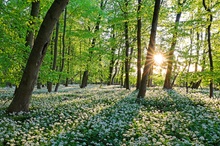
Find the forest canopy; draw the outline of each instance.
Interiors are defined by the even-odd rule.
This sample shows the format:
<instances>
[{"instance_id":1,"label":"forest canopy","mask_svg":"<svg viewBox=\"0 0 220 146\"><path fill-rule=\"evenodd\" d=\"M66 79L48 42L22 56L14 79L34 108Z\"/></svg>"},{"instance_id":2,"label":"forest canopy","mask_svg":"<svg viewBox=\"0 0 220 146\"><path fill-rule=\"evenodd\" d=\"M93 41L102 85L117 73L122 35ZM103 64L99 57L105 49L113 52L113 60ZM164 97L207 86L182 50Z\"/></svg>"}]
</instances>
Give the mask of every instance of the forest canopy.
<instances>
[{"instance_id":1,"label":"forest canopy","mask_svg":"<svg viewBox=\"0 0 220 146\"><path fill-rule=\"evenodd\" d=\"M138 70L137 65L137 59L140 62L139 67L143 68L147 51L154 8L154 1L118 0L96 0L84 1L77 0L70 1L65 10L61 15L52 33L46 54L39 72L37 83L40 85L79 83L83 88L88 83L120 84L124 87L127 80L129 85L136 86ZM209 86L211 80L215 89L219 89L220 83L220 51L219 47L220 27L220 22L219 13L220 5L217 0L211 1L205 0L196 1L190 0L180 1L169 0L161 2L154 54L162 54L162 57L155 60L149 80L148 86L163 86L170 57L170 52L173 51L172 60L172 72L169 83L173 86L185 86L195 88L201 87L204 88ZM18 86L34 41L37 35L46 13L53 1L49 0L41 1L1 0L0 4L1 12L0 25L1 41L0 52L0 86ZM138 56L137 35L138 25L137 20L141 20L141 30L140 46L141 56ZM32 45L27 45L27 37L30 32L33 34ZM175 22L175 16L181 14L179 22ZM175 49L171 47L175 40ZM212 58L212 63L210 66L210 54ZM38 2L38 9L36 4Z\"/></svg>"}]
</instances>

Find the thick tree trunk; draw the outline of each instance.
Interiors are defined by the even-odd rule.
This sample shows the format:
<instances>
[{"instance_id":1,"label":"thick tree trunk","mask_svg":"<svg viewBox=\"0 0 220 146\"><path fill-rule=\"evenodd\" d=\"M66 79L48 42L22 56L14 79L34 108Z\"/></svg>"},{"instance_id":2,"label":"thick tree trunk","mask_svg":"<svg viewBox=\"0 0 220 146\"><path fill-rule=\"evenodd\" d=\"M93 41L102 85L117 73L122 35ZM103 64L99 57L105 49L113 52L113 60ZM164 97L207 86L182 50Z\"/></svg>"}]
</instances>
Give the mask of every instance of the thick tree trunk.
<instances>
[{"instance_id":1,"label":"thick tree trunk","mask_svg":"<svg viewBox=\"0 0 220 146\"><path fill-rule=\"evenodd\" d=\"M155 41L157 28L158 20L159 15L160 7L161 0L156 0L155 2L153 18L152 23L152 25L150 39L148 48L147 53L145 64L142 76L141 84L137 98L139 100L140 98L144 98L146 91L146 85L150 72L150 70L153 64L153 55L155 48Z\"/></svg>"},{"instance_id":2,"label":"thick tree trunk","mask_svg":"<svg viewBox=\"0 0 220 146\"><path fill-rule=\"evenodd\" d=\"M137 15L138 13L137 22L137 53L138 51L137 56L137 78L136 89L137 91L140 87L141 81L141 53L142 55L141 46L141 26L142 28L141 19L140 13L141 7L141 0L138 0L138 6Z\"/></svg>"},{"instance_id":3,"label":"thick tree trunk","mask_svg":"<svg viewBox=\"0 0 220 146\"><path fill-rule=\"evenodd\" d=\"M33 49L32 49L25 69L20 83L17 89L15 90L14 97L12 101L7 110L7 112L12 112L29 111L29 106L31 98L32 93L37 79L39 70L46 52L48 46L50 41L50 37L54 27L60 15L66 6L68 4L69 0L55 0L50 8L47 13L42 23L39 31L34 44Z\"/></svg>"},{"instance_id":4,"label":"thick tree trunk","mask_svg":"<svg viewBox=\"0 0 220 146\"><path fill-rule=\"evenodd\" d=\"M27 33L26 39L26 43L25 45L30 47L31 49L33 48L34 38L34 33L35 33L33 29L35 27L33 27L35 24L36 18L38 17L40 8L40 1L34 1L36 2L32 2L32 4L30 16L31 16L30 21L29 27ZM39 80L39 78L36 80L38 80L37 83L37 89L40 89L41 88ZM27 61L28 53L28 51L26 55L24 55L25 57L25 62Z\"/></svg>"},{"instance_id":5,"label":"thick tree trunk","mask_svg":"<svg viewBox=\"0 0 220 146\"><path fill-rule=\"evenodd\" d=\"M170 50L169 52L168 63L165 79L163 88L166 89L172 89L171 82L172 69L174 57L174 52L177 41L177 31L181 15L182 12L181 11L177 13L175 23L175 33L174 31L173 36ZM180 8L181 9L183 4L184 4L186 0L184 0L181 4L180 0L178 0L178 5Z\"/></svg>"}]
</instances>

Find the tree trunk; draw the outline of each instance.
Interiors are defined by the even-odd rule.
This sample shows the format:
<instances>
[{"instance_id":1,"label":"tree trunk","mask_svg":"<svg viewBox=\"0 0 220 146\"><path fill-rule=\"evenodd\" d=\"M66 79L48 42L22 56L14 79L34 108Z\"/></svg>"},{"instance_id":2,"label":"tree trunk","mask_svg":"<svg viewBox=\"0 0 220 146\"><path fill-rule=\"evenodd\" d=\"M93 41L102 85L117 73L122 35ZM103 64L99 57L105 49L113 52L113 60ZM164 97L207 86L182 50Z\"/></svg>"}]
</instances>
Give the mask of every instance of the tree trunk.
<instances>
[{"instance_id":1,"label":"tree trunk","mask_svg":"<svg viewBox=\"0 0 220 146\"><path fill-rule=\"evenodd\" d=\"M114 57L113 54L114 56L114 51L112 47L112 54L111 58L112 56L109 67L109 72L108 81L107 85L112 85L112 77L114 65L115 59L114 61Z\"/></svg>"},{"instance_id":2,"label":"tree trunk","mask_svg":"<svg viewBox=\"0 0 220 146\"><path fill-rule=\"evenodd\" d=\"M85 88L87 86L88 76L88 71L89 70L85 71L84 72L82 80L82 83L80 87L81 88Z\"/></svg>"},{"instance_id":3,"label":"tree trunk","mask_svg":"<svg viewBox=\"0 0 220 146\"><path fill-rule=\"evenodd\" d=\"M121 68L120 73L121 71L120 76L120 82L122 88L124 85L124 64L125 63L121 62Z\"/></svg>"},{"instance_id":4,"label":"tree trunk","mask_svg":"<svg viewBox=\"0 0 220 146\"><path fill-rule=\"evenodd\" d=\"M34 1L36 2L32 2L32 4L30 16L31 16L30 19L27 33L26 38L26 42L25 46L29 46L31 50L33 48L34 38L34 30L33 30L35 23L37 16L38 18L40 7L40 1ZM28 58L27 59L29 52L30 51L25 51L25 56L24 54L25 62L26 62ZM41 86L37 86L37 89L41 88L39 87ZM38 80L37 82L39 83L39 79L36 80ZM24 70L24 65L23 68ZM39 85L38 83L37 85Z\"/></svg>"},{"instance_id":5,"label":"tree trunk","mask_svg":"<svg viewBox=\"0 0 220 146\"><path fill-rule=\"evenodd\" d=\"M214 96L213 93L214 95L213 91L214 93L213 84L213 72L214 68L213 63L212 54L211 39L211 26L213 18L211 11L210 6L208 6L207 7L206 2L207 1L203 0L203 5L205 9L208 13L209 15L209 21L208 19L209 23L208 28L207 27L208 38L207 43L208 41L208 53L210 65L210 69L211 77L209 86L210 90L210 92L209 97L212 98Z\"/></svg>"},{"instance_id":6,"label":"tree trunk","mask_svg":"<svg viewBox=\"0 0 220 146\"><path fill-rule=\"evenodd\" d=\"M61 77L61 73L63 72L65 60L65 41L66 27L67 12L67 8L65 8L64 13L64 24L63 29L62 44L62 58L61 63L60 72L59 76L58 81L57 83L54 91L57 92L59 87Z\"/></svg>"},{"instance_id":7,"label":"tree trunk","mask_svg":"<svg viewBox=\"0 0 220 146\"><path fill-rule=\"evenodd\" d=\"M201 49L200 40L200 35L198 31L197 33L197 39L196 52L196 56L195 69L195 73L199 72L198 71L199 57L200 54L199 53L200 47ZM195 82L191 82L191 88L194 89L198 89L201 83L202 79L199 80Z\"/></svg>"},{"instance_id":8,"label":"tree trunk","mask_svg":"<svg viewBox=\"0 0 220 146\"><path fill-rule=\"evenodd\" d=\"M113 75L112 80L112 84L115 84L115 78L118 73L119 75L121 74L117 72L120 72L120 60L118 59L115 64L115 73ZM119 59L122 51L123 52L120 48L120 46L117 52L118 53L117 56ZM116 83L118 84L121 82L118 80L116 80ZM121 76L120 75L120 77L121 77ZM123 78L123 77L122 76L122 78Z\"/></svg>"},{"instance_id":9,"label":"tree trunk","mask_svg":"<svg viewBox=\"0 0 220 146\"><path fill-rule=\"evenodd\" d=\"M147 83L147 87L152 87L153 85L153 77L152 79L153 73L153 64L150 69L150 71L148 77Z\"/></svg>"},{"instance_id":10,"label":"tree trunk","mask_svg":"<svg viewBox=\"0 0 220 146\"><path fill-rule=\"evenodd\" d=\"M178 73L175 73L174 77L171 84L172 88L174 86L175 82L176 79L179 74L179 71L176 72ZM177 60L175 63L174 68L174 73L177 69L178 57Z\"/></svg>"},{"instance_id":11,"label":"tree trunk","mask_svg":"<svg viewBox=\"0 0 220 146\"><path fill-rule=\"evenodd\" d=\"M41 85L43 85L39 82L37 82L37 89L41 89ZM38 79L38 81L39 81L39 80Z\"/></svg>"},{"instance_id":12,"label":"tree trunk","mask_svg":"<svg viewBox=\"0 0 220 146\"><path fill-rule=\"evenodd\" d=\"M197 32L197 38L196 51L196 57L195 68L195 72L199 71L198 70L199 57L200 43L200 38L199 40L200 36L199 32Z\"/></svg>"},{"instance_id":13,"label":"tree trunk","mask_svg":"<svg viewBox=\"0 0 220 146\"><path fill-rule=\"evenodd\" d=\"M119 65L118 61L119 62L118 60L115 64L115 71L111 79L111 83L114 84L114 80L116 75L117 75L118 71L118 63Z\"/></svg>"},{"instance_id":14,"label":"tree trunk","mask_svg":"<svg viewBox=\"0 0 220 146\"><path fill-rule=\"evenodd\" d=\"M137 98L139 100L140 98L144 98L146 91L146 83L148 79L150 72L150 70L153 64L153 53L155 49L155 41L157 28L158 20L159 15L160 7L161 0L156 0L155 2L153 18L152 23L150 38L149 45L148 47L146 59L144 69L142 76L141 84Z\"/></svg>"},{"instance_id":15,"label":"tree trunk","mask_svg":"<svg viewBox=\"0 0 220 146\"><path fill-rule=\"evenodd\" d=\"M54 47L53 58L52 71L55 71L56 69L57 61L58 47L58 40L59 32L59 28L60 24L59 26L59 20L56 24L56 32L54 42ZM52 81L48 81L47 86L48 92L52 92L52 88L53 84Z\"/></svg>"},{"instance_id":16,"label":"tree trunk","mask_svg":"<svg viewBox=\"0 0 220 146\"><path fill-rule=\"evenodd\" d=\"M115 47L114 45L111 49L111 59L109 67L109 70L108 83L106 84L111 85L112 83L112 77L115 61ZM113 41L115 39L114 26L113 24L113 26L112 29L113 27L112 34L113 32L112 36Z\"/></svg>"},{"instance_id":17,"label":"tree trunk","mask_svg":"<svg viewBox=\"0 0 220 146\"><path fill-rule=\"evenodd\" d=\"M188 89L189 87L188 83L189 77L189 72L192 60L191 55L192 57L193 45L193 37L194 39L193 35L193 31L191 29L190 32L191 35L190 40L190 49L189 47L190 51L190 55L189 56L191 57L186 59L188 60L189 59L187 71L186 85L186 93L188 93Z\"/></svg>"},{"instance_id":18,"label":"tree trunk","mask_svg":"<svg viewBox=\"0 0 220 146\"><path fill-rule=\"evenodd\" d=\"M137 15L138 13L137 22L137 53L138 51L137 56L137 78L136 89L137 91L140 87L141 81L141 53L142 55L141 46L141 26L142 28L141 19L140 13L141 7L141 0L138 0L138 6Z\"/></svg>"},{"instance_id":19,"label":"tree trunk","mask_svg":"<svg viewBox=\"0 0 220 146\"><path fill-rule=\"evenodd\" d=\"M30 27L31 25L32 27L35 23L35 20L31 20L34 19L37 17L38 17L39 12L40 8L40 1L34 1L36 2L32 2L31 15ZM31 48L33 47L34 39L34 33L33 29L29 28L28 32L27 33L26 39L26 43L25 45L30 47Z\"/></svg>"},{"instance_id":20,"label":"tree trunk","mask_svg":"<svg viewBox=\"0 0 220 146\"><path fill-rule=\"evenodd\" d=\"M177 41L177 31L181 15L182 12L181 11L177 13L175 23L175 33L174 31L173 36L170 50L169 52L168 63L165 79L163 88L166 89L172 89L171 83L171 79L172 69L174 57L174 52ZM180 0L178 0L178 5L180 8L181 9L183 4L184 4L186 0L183 1L183 3L180 2Z\"/></svg>"},{"instance_id":21,"label":"tree trunk","mask_svg":"<svg viewBox=\"0 0 220 146\"><path fill-rule=\"evenodd\" d=\"M128 15L127 9L128 5L128 1L126 0L124 0L126 9L124 12L124 16L126 20L124 23L125 43L125 58L126 56L125 61L125 80L124 87L129 90L130 90L129 77L129 67L130 69L129 64L129 43L128 28L128 19L127 21L128 17L127 19Z\"/></svg>"},{"instance_id":22,"label":"tree trunk","mask_svg":"<svg viewBox=\"0 0 220 146\"><path fill-rule=\"evenodd\" d=\"M70 53L71 55L70 50L70 41L71 41L69 38L69 44L67 52L68 57L67 62L67 72L68 76L69 76L70 70L70 60L71 62L70 57ZM67 77L66 76L65 86L67 87L69 83L69 77Z\"/></svg>"},{"instance_id":23,"label":"tree trunk","mask_svg":"<svg viewBox=\"0 0 220 146\"><path fill-rule=\"evenodd\" d=\"M17 89L15 90L14 97L12 101L7 110L7 112L16 112L25 111L25 112L29 111L29 106L31 98L32 93L37 79L39 70L46 52L48 46L50 41L50 37L54 27L62 12L66 6L68 4L69 0L55 0L48 11L42 23L39 31L34 44L33 49L32 49L27 63L20 83Z\"/></svg>"},{"instance_id":24,"label":"tree trunk","mask_svg":"<svg viewBox=\"0 0 220 146\"><path fill-rule=\"evenodd\" d=\"M80 86L81 88L85 88L87 86L88 78L89 67L88 67L89 65L87 64L87 70L85 71L84 72L82 80L82 84ZM98 15L98 20L97 20L94 32L95 33L99 31L101 19L101 14ZM101 0L100 3L100 9L103 10L104 10L105 6L106 6L107 0L103 1L105 0ZM96 38L93 38L92 41L91 48L94 48L96 44ZM89 52L90 56L90 61L91 63L92 51ZM84 76L85 75L87 76Z\"/></svg>"}]
</instances>

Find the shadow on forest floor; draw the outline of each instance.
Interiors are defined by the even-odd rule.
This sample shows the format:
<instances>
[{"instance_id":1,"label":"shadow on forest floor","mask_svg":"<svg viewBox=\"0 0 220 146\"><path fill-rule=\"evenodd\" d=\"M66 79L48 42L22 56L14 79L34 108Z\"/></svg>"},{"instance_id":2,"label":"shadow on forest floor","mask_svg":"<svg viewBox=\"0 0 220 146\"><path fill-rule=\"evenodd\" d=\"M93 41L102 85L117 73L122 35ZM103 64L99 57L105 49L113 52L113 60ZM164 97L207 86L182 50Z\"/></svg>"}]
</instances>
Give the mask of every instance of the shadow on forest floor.
<instances>
[{"instance_id":1,"label":"shadow on forest floor","mask_svg":"<svg viewBox=\"0 0 220 146\"><path fill-rule=\"evenodd\" d=\"M151 112L157 111L158 114L165 115L166 118L165 123L165 128L163 134L176 138L176 140L170 140L174 144L181 144L185 145L185 142L188 142L189 145L196 141L201 144L207 145L218 146L220 145L220 134L219 129L220 131L220 118L215 114L220 112L220 110L212 108L204 99L198 98L190 97L191 95L186 94L184 95L179 93L175 90L164 90L163 96L152 97L143 99L141 103L146 111Z\"/></svg>"},{"instance_id":2,"label":"shadow on forest floor","mask_svg":"<svg viewBox=\"0 0 220 146\"><path fill-rule=\"evenodd\" d=\"M161 142L165 145L173 145L180 144L185 145L186 139L191 145L196 144L211 145L215 146L220 145L219 136L220 138L220 120L216 113L220 113L203 99L192 97L175 90L165 91L159 88L148 89L145 97L140 104L135 103L137 91L129 91L118 88L96 88L75 90L75 86L70 92L64 92L48 94L34 94L30 113L25 114L6 116L7 120L16 123L14 131L9 126L5 130L8 131L13 135L20 126L29 133L27 138L31 144L41 141L40 145L115 145L125 144L129 145L133 142L141 145L153 145L157 142ZM19 141L17 144L22 146L22 142L24 135L21 134L15 138ZM9 139L5 138L4 143L10 142L11 136ZM161 140L161 135L165 136L165 142ZM39 139L30 139L37 135ZM169 142L171 144L165 144Z\"/></svg>"},{"instance_id":3,"label":"shadow on forest floor","mask_svg":"<svg viewBox=\"0 0 220 146\"><path fill-rule=\"evenodd\" d=\"M35 131L39 131L38 136L39 134L40 139L47 139L49 144L75 145L79 144L90 145L102 144L100 145L109 145L107 144L118 145L123 139L123 135L126 130L130 128L130 124L132 124L133 120L139 111L139 105L135 103L135 99L133 97L135 91L131 92L123 89L109 88L104 88L99 90L91 90L87 93L87 89L75 90L70 91L72 92L64 92L48 94L33 94L32 103L30 107L30 112L26 114L13 115L9 116L5 115L5 117L16 122L18 127L26 127L25 129L31 133L35 134ZM35 129L37 128L31 123L34 123L38 125L37 127L44 130ZM22 134L15 139L22 139ZM6 138L4 142L5 143L9 142ZM31 125L27 127L26 125Z\"/></svg>"},{"instance_id":4,"label":"shadow on forest floor","mask_svg":"<svg viewBox=\"0 0 220 146\"><path fill-rule=\"evenodd\" d=\"M58 137L53 140L57 143L64 141L70 145L75 145L79 144L88 145L110 145L108 144L115 145L120 145L120 144L123 140L123 134L129 129L132 124L134 118L138 115L139 109L139 105L135 103L135 99L133 97L136 92L137 91L133 91L132 93L122 99L117 101L118 102L107 101L112 99L101 99L103 98L98 99L99 101L94 100L89 104L100 106L96 104L103 103L108 104L110 105L105 108L101 109L97 114L91 113L86 112L86 108L88 111L88 106L85 108L82 107L81 110L83 109L85 114L86 113L90 114L93 116L85 115L84 113L84 120L78 123L74 129L69 130L69 132L63 133L61 137L58 136ZM93 106L89 108L94 108L93 110L96 110ZM79 115L77 116L81 116L83 115Z\"/></svg>"}]
</instances>

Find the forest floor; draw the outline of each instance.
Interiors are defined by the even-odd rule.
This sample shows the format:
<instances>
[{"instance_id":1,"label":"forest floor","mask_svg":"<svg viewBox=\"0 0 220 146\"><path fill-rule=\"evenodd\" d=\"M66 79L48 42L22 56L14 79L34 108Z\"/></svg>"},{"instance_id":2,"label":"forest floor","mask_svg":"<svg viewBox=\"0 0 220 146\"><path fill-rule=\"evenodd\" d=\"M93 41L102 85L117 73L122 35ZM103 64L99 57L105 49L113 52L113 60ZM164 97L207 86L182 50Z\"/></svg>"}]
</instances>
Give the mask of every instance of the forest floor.
<instances>
[{"instance_id":1,"label":"forest floor","mask_svg":"<svg viewBox=\"0 0 220 146\"><path fill-rule=\"evenodd\" d=\"M147 145L152 146L175 146L179 145L184 146L191 146L195 145L206 146L220 146L220 92L215 92L215 98L209 99L207 90L191 90L187 95L184 88L176 88L170 92L166 91L161 88L147 88L146 96L139 105L135 102L137 94L136 89L126 90L117 86L110 86L90 85L84 89L80 89L78 85L72 85L69 87L61 87L58 93L47 93L46 89L34 90L30 107L30 112L6 115L5 110L10 104L14 88L0 88L0 145L66 145L79 146L83 145L106 146L143 146Z\"/></svg>"}]
</instances>

